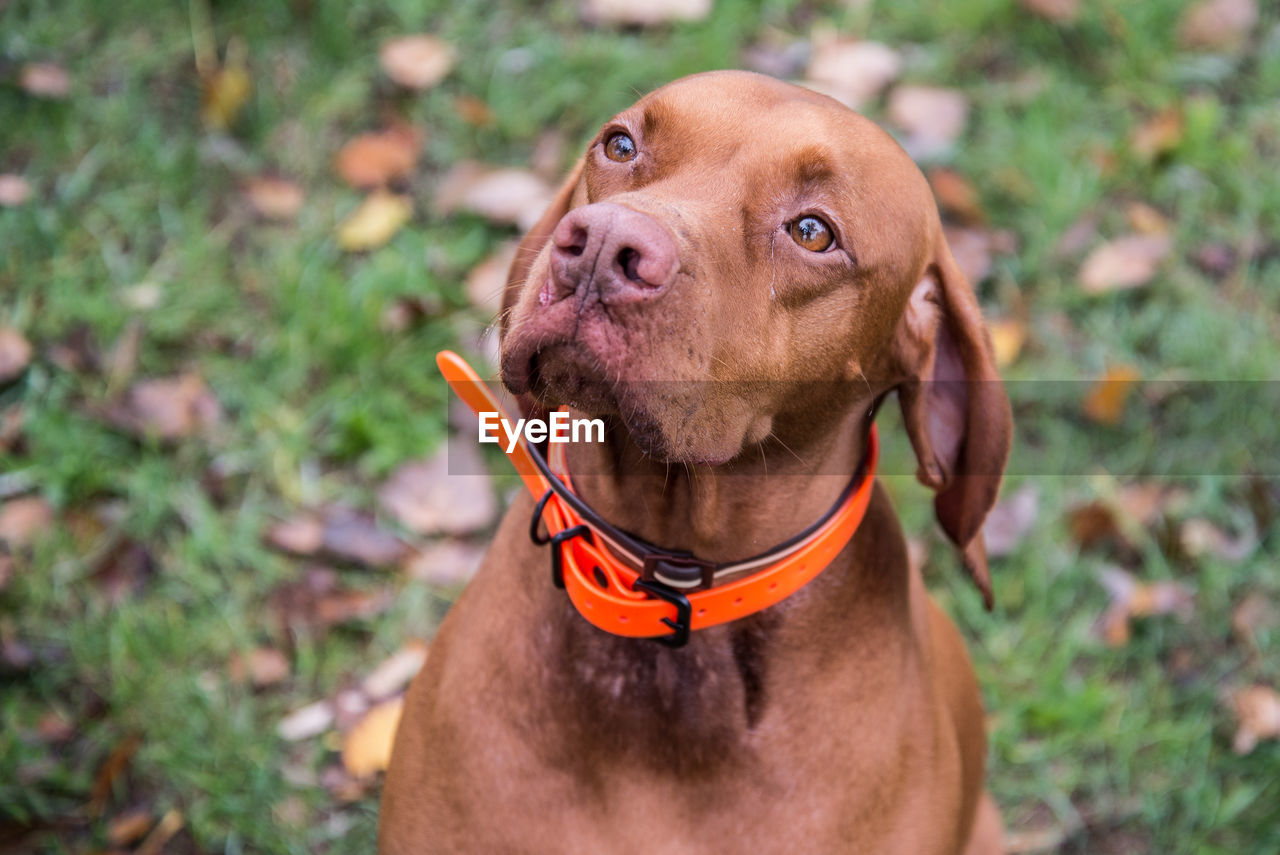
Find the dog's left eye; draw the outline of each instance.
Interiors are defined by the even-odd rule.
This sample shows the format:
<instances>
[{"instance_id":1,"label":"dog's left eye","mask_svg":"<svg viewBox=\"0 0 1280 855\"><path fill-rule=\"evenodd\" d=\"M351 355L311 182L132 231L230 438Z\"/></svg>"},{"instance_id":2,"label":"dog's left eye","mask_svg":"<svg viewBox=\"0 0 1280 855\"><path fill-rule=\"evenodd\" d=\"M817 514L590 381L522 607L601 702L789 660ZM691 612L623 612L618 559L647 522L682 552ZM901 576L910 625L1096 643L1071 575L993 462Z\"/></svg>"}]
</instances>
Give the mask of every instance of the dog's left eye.
<instances>
[{"instance_id":1,"label":"dog's left eye","mask_svg":"<svg viewBox=\"0 0 1280 855\"><path fill-rule=\"evenodd\" d=\"M627 133L618 132L613 134L605 141L605 155L615 162L628 162L635 158L637 151L635 143Z\"/></svg>"},{"instance_id":2,"label":"dog's left eye","mask_svg":"<svg viewBox=\"0 0 1280 855\"><path fill-rule=\"evenodd\" d=\"M822 252L831 247L834 242L834 235L831 226L820 218L812 216L805 216L791 223L789 230L794 241L804 249L814 252Z\"/></svg>"}]
</instances>

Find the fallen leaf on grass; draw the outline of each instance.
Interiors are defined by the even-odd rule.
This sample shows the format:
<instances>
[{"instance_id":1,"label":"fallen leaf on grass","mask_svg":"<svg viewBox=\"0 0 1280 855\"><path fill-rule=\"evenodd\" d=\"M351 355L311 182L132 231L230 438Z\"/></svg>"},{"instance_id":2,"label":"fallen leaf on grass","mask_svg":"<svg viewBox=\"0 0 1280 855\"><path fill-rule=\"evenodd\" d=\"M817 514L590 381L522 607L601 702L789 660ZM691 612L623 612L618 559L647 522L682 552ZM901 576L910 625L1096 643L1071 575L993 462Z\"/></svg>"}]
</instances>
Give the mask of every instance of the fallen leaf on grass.
<instances>
[{"instance_id":1,"label":"fallen leaf on grass","mask_svg":"<svg viewBox=\"0 0 1280 855\"><path fill-rule=\"evenodd\" d=\"M1062 24L1068 24L1074 22L1078 15L1080 6L1080 0L1019 0L1022 6L1033 13L1055 23Z\"/></svg>"},{"instance_id":2,"label":"fallen leaf on grass","mask_svg":"<svg viewBox=\"0 0 1280 855\"><path fill-rule=\"evenodd\" d=\"M120 739L113 747L95 774L91 788L89 809L93 815L100 816L112 792L119 777L125 772L141 744L141 737L135 734Z\"/></svg>"},{"instance_id":3,"label":"fallen leaf on grass","mask_svg":"<svg viewBox=\"0 0 1280 855\"><path fill-rule=\"evenodd\" d=\"M374 700L386 698L397 693L405 687L421 669L428 654L428 644L419 640L412 640L399 650L383 661L365 677L361 684L361 688L365 695Z\"/></svg>"},{"instance_id":4,"label":"fallen leaf on grass","mask_svg":"<svg viewBox=\"0 0 1280 855\"><path fill-rule=\"evenodd\" d=\"M1250 593L1232 610L1231 627L1238 640L1256 654L1261 652L1256 635L1262 630L1274 628L1279 619L1276 611L1262 594L1256 591Z\"/></svg>"},{"instance_id":5,"label":"fallen leaf on grass","mask_svg":"<svg viewBox=\"0 0 1280 855\"><path fill-rule=\"evenodd\" d=\"M67 742L77 735L79 731L78 725L58 710L50 710L42 715L36 725L36 732L43 741L56 744Z\"/></svg>"},{"instance_id":6,"label":"fallen leaf on grass","mask_svg":"<svg viewBox=\"0 0 1280 855\"><path fill-rule=\"evenodd\" d=\"M392 300L383 312L380 321L380 329L392 333L400 333L419 326L430 320L438 318L445 314L446 308L440 298L434 295L403 295Z\"/></svg>"},{"instance_id":7,"label":"fallen leaf on grass","mask_svg":"<svg viewBox=\"0 0 1280 855\"><path fill-rule=\"evenodd\" d=\"M328 701L318 701L294 711L281 720L277 727L277 734L286 741L298 741L316 736L328 730L334 722L335 714L332 704Z\"/></svg>"},{"instance_id":8,"label":"fallen leaf on grass","mask_svg":"<svg viewBox=\"0 0 1280 855\"><path fill-rule=\"evenodd\" d=\"M32 358L33 350L28 340L17 330L11 327L0 327L0 385L12 382L18 378L24 373Z\"/></svg>"},{"instance_id":9,"label":"fallen leaf on grass","mask_svg":"<svg viewBox=\"0 0 1280 855\"><path fill-rule=\"evenodd\" d=\"M420 533L466 534L487 527L495 519L498 508L489 476L485 472L482 462L468 444L459 444L454 453L453 465L459 474L450 474L450 454L443 448L431 459L409 462L399 467L378 491L378 499L381 507L410 529Z\"/></svg>"},{"instance_id":10,"label":"fallen leaf on grass","mask_svg":"<svg viewBox=\"0 0 1280 855\"><path fill-rule=\"evenodd\" d=\"M531 171L512 168L496 168L472 162L464 162L455 166L445 175L436 191L435 206L441 214L450 214L456 211L464 211L477 214L498 223L514 224L523 229L531 228L551 201L553 190L549 183Z\"/></svg>"},{"instance_id":11,"label":"fallen leaf on grass","mask_svg":"<svg viewBox=\"0 0 1280 855\"><path fill-rule=\"evenodd\" d=\"M1139 234L1154 236L1163 236L1169 234L1171 227L1169 220L1159 211L1146 203L1135 202L1128 205L1126 209L1126 217L1131 227Z\"/></svg>"},{"instance_id":12,"label":"fallen leaf on grass","mask_svg":"<svg viewBox=\"0 0 1280 855\"><path fill-rule=\"evenodd\" d=\"M249 682L254 688L261 689L283 682L290 676L291 668L288 658L280 650L269 647L255 647L247 655L233 654L228 664L228 675L233 682L240 683Z\"/></svg>"},{"instance_id":13,"label":"fallen leaf on grass","mask_svg":"<svg viewBox=\"0 0 1280 855\"><path fill-rule=\"evenodd\" d=\"M388 77L396 83L407 88L423 90L433 87L447 75L456 61L456 52L452 45L434 36L422 34L395 38L382 43L379 54L381 67Z\"/></svg>"},{"instance_id":14,"label":"fallen leaf on grass","mask_svg":"<svg viewBox=\"0 0 1280 855\"><path fill-rule=\"evenodd\" d=\"M167 843L181 830L185 823L183 815L175 809L171 809L164 815L151 832L143 841L134 852L134 855L160 855Z\"/></svg>"},{"instance_id":15,"label":"fallen leaf on grass","mask_svg":"<svg viewBox=\"0 0 1280 855\"><path fill-rule=\"evenodd\" d=\"M1136 234L1125 236L1103 244L1090 253L1080 269L1079 276L1084 291L1089 294L1099 294L1138 287L1150 281L1158 271L1160 263L1167 257L1172 248L1172 240L1166 235L1148 235Z\"/></svg>"},{"instance_id":16,"label":"fallen leaf on grass","mask_svg":"<svg viewBox=\"0 0 1280 855\"><path fill-rule=\"evenodd\" d=\"M48 532L54 520L53 508L45 499L37 497L19 497L6 502L0 505L0 543L6 544L10 550L26 547Z\"/></svg>"},{"instance_id":17,"label":"fallen leaf on grass","mask_svg":"<svg viewBox=\"0 0 1280 855\"><path fill-rule=\"evenodd\" d=\"M309 567L304 570L300 578L277 587L268 598L283 631L291 632L300 627L315 631L324 631L346 622L374 617L389 607L393 599L391 590L385 587L368 590L340 587L338 574L329 568Z\"/></svg>"},{"instance_id":18,"label":"fallen leaf on grass","mask_svg":"<svg viewBox=\"0 0 1280 855\"><path fill-rule=\"evenodd\" d=\"M996 364L998 368L1006 368L1014 363L1019 355L1026 340L1028 331L1026 323L1018 319L994 319L987 323L992 342Z\"/></svg>"},{"instance_id":19,"label":"fallen leaf on grass","mask_svg":"<svg viewBox=\"0 0 1280 855\"><path fill-rule=\"evenodd\" d=\"M118 604L141 591L157 573L157 565L149 549L142 543L126 536L110 547L94 565L89 577L103 594L109 603Z\"/></svg>"},{"instance_id":20,"label":"fallen leaf on grass","mask_svg":"<svg viewBox=\"0 0 1280 855\"><path fill-rule=\"evenodd\" d=\"M301 514L275 524L265 533L265 540L270 546L296 555L309 556L318 552L324 543L324 524L313 514Z\"/></svg>"},{"instance_id":21,"label":"fallen leaf on grass","mask_svg":"<svg viewBox=\"0 0 1280 855\"><path fill-rule=\"evenodd\" d=\"M1108 366L1102 378L1096 381L1086 396L1083 405L1084 412L1092 420L1100 424L1111 425L1118 424L1123 416L1126 404L1141 375L1134 366L1123 364Z\"/></svg>"},{"instance_id":22,"label":"fallen leaf on grass","mask_svg":"<svg viewBox=\"0 0 1280 855\"><path fill-rule=\"evenodd\" d=\"M944 226L944 235L954 258L959 268L971 285L975 287L989 276L992 270L992 255L993 249L991 236L985 229Z\"/></svg>"},{"instance_id":23,"label":"fallen leaf on grass","mask_svg":"<svg viewBox=\"0 0 1280 855\"><path fill-rule=\"evenodd\" d=\"M976 191L968 180L953 169L940 167L934 167L928 171L927 177L939 206L943 212L959 222L968 225L979 225L986 221L986 216Z\"/></svg>"},{"instance_id":24,"label":"fallen leaf on grass","mask_svg":"<svg viewBox=\"0 0 1280 855\"><path fill-rule=\"evenodd\" d=\"M455 541L444 541L429 545L413 554L404 564L405 575L410 578L441 587L459 587L467 583L474 575L485 553L483 548L472 544Z\"/></svg>"},{"instance_id":25,"label":"fallen leaf on grass","mask_svg":"<svg viewBox=\"0 0 1280 855\"><path fill-rule=\"evenodd\" d=\"M1231 698L1238 721L1238 728L1233 741L1233 749L1236 754L1242 755L1250 753L1261 739L1280 739L1280 695L1272 688L1262 685L1253 685L1237 691Z\"/></svg>"},{"instance_id":26,"label":"fallen leaf on grass","mask_svg":"<svg viewBox=\"0 0 1280 855\"><path fill-rule=\"evenodd\" d=\"M412 216L412 204L408 198L379 190L371 195L339 225L336 234L337 244L344 250L352 252L370 251L386 244Z\"/></svg>"},{"instance_id":27,"label":"fallen leaf on grass","mask_svg":"<svg viewBox=\"0 0 1280 855\"><path fill-rule=\"evenodd\" d=\"M1184 119L1181 110L1177 108L1168 108L1143 122L1134 132L1130 139L1130 145L1136 155L1145 161L1149 162L1176 149L1183 137L1184 129Z\"/></svg>"},{"instance_id":28,"label":"fallen leaf on grass","mask_svg":"<svg viewBox=\"0 0 1280 855\"><path fill-rule=\"evenodd\" d=\"M1238 562L1251 555L1260 543L1253 532L1244 532L1234 537L1230 536L1215 524L1204 518L1192 518L1183 522L1179 529L1179 540L1183 548L1189 556L1194 557L1211 554L1227 562Z\"/></svg>"},{"instance_id":29,"label":"fallen leaf on grass","mask_svg":"<svg viewBox=\"0 0 1280 855\"><path fill-rule=\"evenodd\" d=\"M958 90L936 87L913 85L901 85L894 88L889 97L887 108L890 121L907 133L902 145L913 158L928 159L948 150L964 130L967 121L969 106L967 97Z\"/></svg>"},{"instance_id":30,"label":"fallen leaf on grass","mask_svg":"<svg viewBox=\"0 0 1280 855\"><path fill-rule=\"evenodd\" d=\"M818 37L814 39L813 54L808 67L806 85L816 82L818 90L830 95L853 109L858 109L879 95L883 89L899 75L902 64L900 56L889 46L873 41L840 39L832 37Z\"/></svg>"},{"instance_id":31,"label":"fallen leaf on grass","mask_svg":"<svg viewBox=\"0 0 1280 855\"><path fill-rule=\"evenodd\" d=\"M145 330L144 324L138 318L131 318L116 341L104 356L103 365L109 390L114 393L124 386L133 376L136 370L141 346Z\"/></svg>"},{"instance_id":32,"label":"fallen leaf on grass","mask_svg":"<svg viewBox=\"0 0 1280 855\"><path fill-rule=\"evenodd\" d=\"M386 567L398 563L406 552L406 546L397 536L378 527L372 516L341 507L331 507L323 515L323 550L325 554L338 561L372 567Z\"/></svg>"},{"instance_id":33,"label":"fallen leaf on grass","mask_svg":"<svg viewBox=\"0 0 1280 855\"><path fill-rule=\"evenodd\" d=\"M174 377L148 380L137 383L127 393L124 400L108 408L106 415L107 420L116 426L140 438L175 441L189 437L213 427L220 421L222 413L220 403L199 374L186 373Z\"/></svg>"},{"instance_id":34,"label":"fallen leaf on grass","mask_svg":"<svg viewBox=\"0 0 1280 855\"><path fill-rule=\"evenodd\" d=\"M0 413L0 454L4 454L18 451L22 446L25 438L23 432L25 421L25 412L21 405L13 405Z\"/></svg>"},{"instance_id":35,"label":"fallen leaf on grass","mask_svg":"<svg viewBox=\"0 0 1280 855\"><path fill-rule=\"evenodd\" d=\"M582 0L580 8L582 17L587 23L632 26L650 26L675 21L694 21L706 18L712 10L713 0L648 0L642 4L631 0Z\"/></svg>"},{"instance_id":36,"label":"fallen leaf on grass","mask_svg":"<svg viewBox=\"0 0 1280 855\"><path fill-rule=\"evenodd\" d=\"M257 176L247 180L243 186L243 193L250 206L258 215L267 219L284 222L294 220L302 209L305 199L302 188L296 183L284 178L269 176Z\"/></svg>"},{"instance_id":37,"label":"fallen leaf on grass","mask_svg":"<svg viewBox=\"0 0 1280 855\"><path fill-rule=\"evenodd\" d=\"M365 778L385 770L389 763L393 741L403 710L403 697L397 697L379 704L368 711L362 720L347 733L343 743L341 755L344 768L354 777Z\"/></svg>"},{"instance_id":38,"label":"fallen leaf on grass","mask_svg":"<svg viewBox=\"0 0 1280 855\"><path fill-rule=\"evenodd\" d=\"M128 846L140 840L153 826L154 820L150 812L145 809L133 809L118 815L109 824L107 830L108 841L114 846Z\"/></svg>"},{"instance_id":39,"label":"fallen leaf on grass","mask_svg":"<svg viewBox=\"0 0 1280 855\"><path fill-rule=\"evenodd\" d=\"M22 68L19 77L19 86L29 94L42 98L59 99L65 98L70 93L71 78L65 69L56 64L44 62L26 63Z\"/></svg>"},{"instance_id":40,"label":"fallen leaf on grass","mask_svg":"<svg viewBox=\"0 0 1280 855\"><path fill-rule=\"evenodd\" d=\"M1194 612L1194 593L1184 585L1172 581L1140 582L1132 574L1112 566L1102 571L1100 581L1110 596L1111 602L1100 621L1099 630L1106 643L1113 647L1123 646L1131 638L1131 619L1168 615L1175 615L1186 621Z\"/></svg>"},{"instance_id":41,"label":"fallen leaf on grass","mask_svg":"<svg viewBox=\"0 0 1280 855\"><path fill-rule=\"evenodd\" d=\"M30 198L31 193L30 184L21 176L10 173L2 173L0 177L0 207L13 207L23 204Z\"/></svg>"},{"instance_id":42,"label":"fallen leaf on grass","mask_svg":"<svg viewBox=\"0 0 1280 855\"><path fill-rule=\"evenodd\" d=\"M252 93L252 81L245 60L243 51L228 48L226 64L208 69L201 77L202 98L201 103L201 118L205 125L214 130L225 130L233 124Z\"/></svg>"},{"instance_id":43,"label":"fallen leaf on grass","mask_svg":"<svg viewBox=\"0 0 1280 855\"><path fill-rule=\"evenodd\" d=\"M1179 27L1179 40L1185 48L1214 50L1236 48L1242 44L1256 25L1258 17L1257 0L1204 0L1188 8L1184 14Z\"/></svg>"},{"instance_id":44,"label":"fallen leaf on grass","mask_svg":"<svg viewBox=\"0 0 1280 855\"><path fill-rule=\"evenodd\" d=\"M481 99L468 95L458 95L453 102L454 111L468 124L478 127L485 127L491 125L495 118L493 110Z\"/></svg>"},{"instance_id":45,"label":"fallen leaf on grass","mask_svg":"<svg viewBox=\"0 0 1280 855\"><path fill-rule=\"evenodd\" d=\"M500 311L506 286L507 274L514 259L518 241L506 241L492 254L469 272L466 279L465 290L472 305L488 317L496 317Z\"/></svg>"},{"instance_id":46,"label":"fallen leaf on grass","mask_svg":"<svg viewBox=\"0 0 1280 855\"><path fill-rule=\"evenodd\" d=\"M983 526L982 533L987 552L990 557L1000 557L1012 553L1037 521L1039 512L1039 489L1029 483L1001 499L990 511Z\"/></svg>"},{"instance_id":47,"label":"fallen leaf on grass","mask_svg":"<svg viewBox=\"0 0 1280 855\"><path fill-rule=\"evenodd\" d=\"M349 141L339 152L335 160L335 169L343 180L356 189L369 189L383 186L408 176L416 165L422 143L422 133L405 123L397 123L382 131L361 134Z\"/></svg>"}]
</instances>

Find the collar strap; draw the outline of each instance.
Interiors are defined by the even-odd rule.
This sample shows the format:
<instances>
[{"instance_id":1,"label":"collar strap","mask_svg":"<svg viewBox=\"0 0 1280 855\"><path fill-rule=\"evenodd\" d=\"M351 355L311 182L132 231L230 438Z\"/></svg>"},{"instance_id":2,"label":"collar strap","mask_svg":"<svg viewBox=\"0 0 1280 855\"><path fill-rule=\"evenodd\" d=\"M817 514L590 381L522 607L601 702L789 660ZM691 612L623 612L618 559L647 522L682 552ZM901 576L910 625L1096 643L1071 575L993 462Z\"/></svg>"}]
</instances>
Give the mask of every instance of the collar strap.
<instances>
[{"instance_id":1,"label":"collar strap","mask_svg":"<svg viewBox=\"0 0 1280 855\"><path fill-rule=\"evenodd\" d=\"M878 439L874 423L869 430L867 450L855 476L823 517L799 534L759 555L733 562L708 562L688 553L665 550L604 521L572 490L561 446L553 445L551 463L521 437L507 456L537 502L529 533L536 543L551 545L552 582L565 590L579 613L596 627L620 636L653 638L672 646L683 646L691 631L740 619L782 601L819 574L849 542L861 522L870 499L878 455ZM505 412L500 402L463 359L449 350L437 354L437 363L453 390L473 411Z\"/></svg>"}]
</instances>

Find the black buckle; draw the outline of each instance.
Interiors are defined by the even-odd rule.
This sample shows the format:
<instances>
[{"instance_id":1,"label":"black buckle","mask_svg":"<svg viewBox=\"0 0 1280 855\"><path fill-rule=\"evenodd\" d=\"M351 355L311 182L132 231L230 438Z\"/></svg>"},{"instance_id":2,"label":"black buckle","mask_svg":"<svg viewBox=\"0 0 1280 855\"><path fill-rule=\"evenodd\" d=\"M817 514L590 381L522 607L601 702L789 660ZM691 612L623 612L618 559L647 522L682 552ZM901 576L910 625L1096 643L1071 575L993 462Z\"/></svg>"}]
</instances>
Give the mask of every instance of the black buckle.
<instances>
[{"instance_id":1,"label":"black buckle","mask_svg":"<svg viewBox=\"0 0 1280 855\"><path fill-rule=\"evenodd\" d=\"M565 588L563 577L562 560L562 544L567 541L580 536L586 536L590 542L590 528L583 523L564 530L550 537L549 541L551 548L551 568L553 585L560 590Z\"/></svg>"},{"instance_id":2,"label":"black buckle","mask_svg":"<svg viewBox=\"0 0 1280 855\"><path fill-rule=\"evenodd\" d=\"M677 613L676 621L663 617L662 622L674 631L671 635L658 637L652 640L671 648L679 648L686 645L690 637L692 610L691 604L687 596L660 583L647 581L640 577L633 584L634 589L640 590L675 606Z\"/></svg>"},{"instance_id":3,"label":"black buckle","mask_svg":"<svg viewBox=\"0 0 1280 855\"><path fill-rule=\"evenodd\" d=\"M540 529L541 520L546 506L553 493L552 489L548 488L536 504L532 514L529 533L530 537L534 544L539 545L544 545L550 542L551 537L542 535Z\"/></svg>"},{"instance_id":4,"label":"black buckle","mask_svg":"<svg viewBox=\"0 0 1280 855\"><path fill-rule=\"evenodd\" d=\"M712 587L716 564L690 555L681 555L669 553L658 553L644 555L641 576L646 582L656 582L679 591L696 590L705 590Z\"/></svg>"}]
</instances>

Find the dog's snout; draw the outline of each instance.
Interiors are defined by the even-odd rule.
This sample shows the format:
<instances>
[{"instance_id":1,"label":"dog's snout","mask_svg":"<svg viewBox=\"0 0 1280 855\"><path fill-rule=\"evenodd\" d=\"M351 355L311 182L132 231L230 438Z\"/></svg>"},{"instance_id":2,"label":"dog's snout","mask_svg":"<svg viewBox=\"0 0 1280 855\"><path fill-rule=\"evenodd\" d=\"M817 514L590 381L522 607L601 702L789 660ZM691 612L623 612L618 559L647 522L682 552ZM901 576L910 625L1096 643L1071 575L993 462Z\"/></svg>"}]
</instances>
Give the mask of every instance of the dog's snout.
<instances>
[{"instance_id":1,"label":"dog's snout","mask_svg":"<svg viewBox=\"0 0 1280 855\"><path fill-rule=\"evenodd\" d=\"M586 289L594 289L603 302L629 302L652 298L663 292L673 281L679 268L679 257L675 242L668 230L651 216L621 205L610 203L597 203L575 209L562 218L552 235L551 275L556 289L562 297Z\"/></svg>"}]
</instances>

